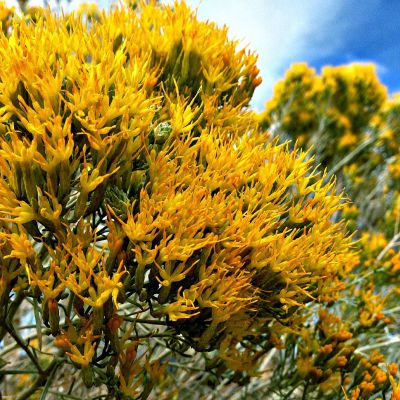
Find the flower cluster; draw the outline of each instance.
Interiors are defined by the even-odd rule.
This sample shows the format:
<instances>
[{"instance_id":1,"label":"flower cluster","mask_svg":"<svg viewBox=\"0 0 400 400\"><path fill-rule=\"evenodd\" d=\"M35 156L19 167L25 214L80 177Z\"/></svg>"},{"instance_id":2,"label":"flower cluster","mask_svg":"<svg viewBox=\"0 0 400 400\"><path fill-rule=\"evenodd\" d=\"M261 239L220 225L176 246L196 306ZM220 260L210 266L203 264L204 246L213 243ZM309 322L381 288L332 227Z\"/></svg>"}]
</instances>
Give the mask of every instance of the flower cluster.
<instances>
[{"instance_id":1,"label":"flower cluster","mask_svg":"<svg viewBox=\"0 0 400 400\"><path fill-rule=\"evenodd\" d=\"M388 97L385 89L378 79L373 65L353 65L323 68L320 75L305 64L296 64L290 68L283 80L277 84L272 99L266 103L266 110L259 117L263 125L282 141L289 139L311 152L322 165L328 169L328 177L336 173L337 185L354 201L342 207L341 216L347 220L349 229L354 232L358 254L354 259L354 267L346 278L346 286L338 302L329 305L328 309L341 321L352 321L346 328L352 333L352 356L345 355L347 360L342 369L332 369L332 362L327 356L322 363L318 348L324 348L325 344L320 334L321 322L315 325L315 317L311 314L302 331L285 343L288 353L301 336L301 351L297 355L297 370L288 375L300 385L306 383L303 390L311 398L322 396L332 398L342 385L352 399L369 399L392 391L395 399L396 387L389 383L394 380L386 373L385 362L399 362L397 354L399 310L398 306L399 294L398 272L399 268L400 211L398 177L399 159L399 96ZM374 356L373 349L380 349L382 356L379 362L367 361ZM285 385L287 381L284 374L278 373L275 378ZM330 354L334 358L340 353L335 346ZM353 363L354 355L365 357ZM349 347L343 342L343 349Z\"/></svg>"},{"instance_id":2,"label":"flower cluster","mask_svg":"<svg viewBox=\"0 0 400 400\"><path fill-rule=\"evenodd\" d=\"M80 370L85 386L105 387L111 397L147 398L156 382L160 385L169 361L173 368L175 350L191 358L202 353L211 353L216 367L243 373L254 373L263 356L279 343L279 334L284 330L301 330L311 304L335 302L344 286L343 279L354 267L354 252L343 222L335 217L346 204L342 195L336 194L334 181L317 172L308 153L265 139L248 104L254 90L260 83L255 55L227 39L227 30L209 22L200 22L185 3L163 6L141 2L128 7L115 7L108 13L83 7L76 15L55 16L48 9L14 18L9 33L0 35L0 175L1 271L0 279L1 339L7 332L23 349L38 371L38 377L23 399L45 384L47 390L60 364L68 364L72 371ZM14 318L23 304L35 318L36 333L48 362L33 354L29 342L18 334L18 325Z\"/></svg>"},{"instance_id":3,"label":"flower cluster","mask_svg":"<svg viewBox=\"0 0 400 400\"><path fill-rule=\"evenodd\" d=\"M306 149L313 145L317 160L325 166L331 166L338 162L343 155L353 150L362 142L368 139L367 128L382 106L387 97L386 88L378 80L374 64L356 64L334 67L327 66L322 68L321 74L317 75L315 70L304 64L294 64L287 72L284 79L276 85L272 99L267 102L265 111L260 115L261 122L264 127L271 128L276 135L294 140Z\"/></svg>"}]
</instances>

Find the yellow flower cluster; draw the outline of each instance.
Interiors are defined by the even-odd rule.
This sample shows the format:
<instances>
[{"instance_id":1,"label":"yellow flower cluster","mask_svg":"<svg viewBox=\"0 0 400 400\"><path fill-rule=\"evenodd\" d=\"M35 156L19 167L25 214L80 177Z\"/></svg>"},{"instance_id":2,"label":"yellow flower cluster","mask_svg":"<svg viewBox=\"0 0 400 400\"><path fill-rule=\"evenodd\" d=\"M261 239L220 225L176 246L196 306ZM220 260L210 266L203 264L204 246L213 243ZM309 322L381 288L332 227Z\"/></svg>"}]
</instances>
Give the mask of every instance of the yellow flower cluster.
<instances>
[{"instance_id":1,"label":"yellow flower cluster","mask_svg":"<svg viewBox=\"0 0 400 400\"><path fill-rule=\"evenodd\" d=\"M388 171L391 177L390 186L396 188L399 182L400 176L400 159L399 155L400 145L400 93L397 93L391 98L386 101L376 122L376 126L380 133L378 143L383 153L388 160Z\"/></svg>"},{"instance_id":2,"label":"yellow flower cluster","mask_svg":"<svg viewBox=\"0 0 400 400\"><path fill-rule=\"evenodd\" d=\"M341 279L354 267L354 256L344 224L334 218L345 202L335 191L334 182L317 173L307 153L268 141L260 133L254 114L246 107L259 80L255 56L228 39L226 28L218 29L214 23L198 21L195 14L183 2L168 6L142 3L133 8L116 7L109 13L84 10L77 15L55 16L45 9L34 18L15 17L9 33L0 35L0 198L1 244L0 309L8 309L12 292L40 303L41 320L50 327L56 344L81 371L86 386L97 382L91 364L117 368L118 390L133 397L139 389L149 390L136 357L137 347L152 336L137 333L139 323L129 315L148 312L154 322L162 324L197 351L218 350L220 358L232 369L252 369L259 352L243 345L243 341L262 340L272 344L271 326L278 321L294 330L301 328L303 311L307 304L336 301L343 286ZM161 376L164 368L150 360L147 368L154 376L157 367Z\"/></svg>"},{"instance_id":3,"label":"yellow flower cluster","mask_svg":"<svg viewBox=\"0 0 400 400\"><path fill-rule=\"evenodd\" d=\"M308 327L304 327L300 335L296 357L297 373L305 383L309 394L316 393L323 398L334 398L340 391L341 386L346 393L345 388L351 388L350 399L367 399L381 392L387 391L393 378L397 373L398 369L397 365L393 363L388 366L385 362L385 356L377 351L373 351L367 356L358 350L360 346L360 341L357 337L357 330L356 326L351 327L339 317L335 316L326 309L320 309L317 323L311 323ZM286 341L289 346L292 337Z\"/></svg>"},{"instance_id":4,"label":"yellow flower cluster","mask_svg":"<svg viewBox=\"0 0 400 400\"><path fill-rule=\"evenodd\" d=\"M313 145L318 160L326 166L331 165L338 161L337 156L343 156L343 153L353 149L367 138L365 130L382 106L387 97L386 89L379 81L376 74L375 66L371 64L356 64L334 67L329 66L322 68L321 74L317 75L315 70L304 64L294 64L287 72L283 80L276 85L272 99L266 103L266 110L259 116L264 127L270 127L279 136L296 140L306 149Z\"/></svg>"},{"instance_id":5,"label":"yellow flower cluster","mask_svg":"<svg viewBox=\"0 0 400 400\"><path fill-rule=\"evenodd\" d=\"M399 298L399 232L400 222L399 181L400 99L398 93L388 98L386 88L379 82L374 65L362 64L322 68L320 75L305 64L295 64L287 72L283 80L277 83L271 100L266 103L266 109L259 117L261 125L281 141L290 140L310 152L328 171L328 176L336 174L337 186L344 189L353 202L345 205L339 215L347 220L347 227L354 232L359 253L351 261L354 268L347 276L342 298L335 304L330 304L328 309L344 321L351 321L351 331L354 340L360 341L365 357L372 356L370 350L380 348L386 359L398 362L395 344L398 340ZM303 320L302 330L297 331L294 339L281 327L272 332L280 337L287 358L297 355L297 370L290 375L291 362L281 363L287 367L286 374L279 371L273 374L276 386L283 388L296 382L304 388L303 398L317 398L323 393L324 398L334 398L341 385L350 390L352 399L376 398L378 394L392 390L395 396L396 388L390 389L390 380L383 365L364 371L364 380L360 374L356 380L359 369L346 355L338 361L345 367L334 373L328 356L321 363L317 343L324 348L326 336L320 334L322 323L315 327L315 317L312 313L309 320ZM340 352L332 351L332 359ZM290 394L282 388L282 393Z\"/></svg>"},{"instance_id":6,"label":"yellow flower cluster","mask_svg":"<svg viewBox=\"0 0 400 400\"><path fill-rule=\"evenodd\" d=\"M8 32L11 24L11 20L14 13L14 8L12 7L7 7L4 2L0 2L0 22L2 26L3 35L4 33L6 36Z\"/></svg>"}]
</instances>

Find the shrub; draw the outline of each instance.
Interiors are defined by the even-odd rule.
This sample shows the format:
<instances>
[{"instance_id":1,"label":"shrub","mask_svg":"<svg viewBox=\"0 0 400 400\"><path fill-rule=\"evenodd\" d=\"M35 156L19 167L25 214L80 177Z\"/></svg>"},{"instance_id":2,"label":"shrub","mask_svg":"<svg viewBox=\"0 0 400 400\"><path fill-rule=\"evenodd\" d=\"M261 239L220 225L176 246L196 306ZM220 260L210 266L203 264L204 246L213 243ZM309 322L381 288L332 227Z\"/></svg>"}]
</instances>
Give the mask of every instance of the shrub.
<instances>
[{"instance_id":1,"label":"shrub","mask_svg":"<svg viewBox=\"0 0 400 400\"><path fill-rule=\"evenodd\" d=\"M3 341L1 375L7 394L21 399L39 398L192 398L219 392L239 394L242 385L265 397L262 385L278 394L333 398L343 384L364 394L387 388L395 372L375 368L382 356L360 357L356 350L365 328L390 323L379 315L381 300L370 285L372 302L346 310L342 306L346 296L358 299L370 292L351 283L352 271L363 268L342 216L352 210L332 177L317 170L309 151L284 143L262 131L266 125L248 106L254 90L261 82L255 55L227 38L227 29L199 20L184 2L162 7L154 2L139 2L104 12L85 6L78 13L58 16L45 9L29 9L21 16L5 13L0 43L0 337ZM363 132L383 102L384 93L367 67L365 97L356 90L363 82L350 66L342 80L341 71L325 70L327 90L320 92L337 103L332 131L337 131L341 120ZM351 96L343 101L337 88L343 80ZM256 379L269 364L276 370ZM307 81L314 80L314 74L302 66ZM15 344L21 357L10 358ZM393 115L389 105L382 113ZM355 319L346 322L346 312ZM310 119L308 128L318 126ZM360 326L355 324L360 311Z\"/></svg>"}]
</instances>

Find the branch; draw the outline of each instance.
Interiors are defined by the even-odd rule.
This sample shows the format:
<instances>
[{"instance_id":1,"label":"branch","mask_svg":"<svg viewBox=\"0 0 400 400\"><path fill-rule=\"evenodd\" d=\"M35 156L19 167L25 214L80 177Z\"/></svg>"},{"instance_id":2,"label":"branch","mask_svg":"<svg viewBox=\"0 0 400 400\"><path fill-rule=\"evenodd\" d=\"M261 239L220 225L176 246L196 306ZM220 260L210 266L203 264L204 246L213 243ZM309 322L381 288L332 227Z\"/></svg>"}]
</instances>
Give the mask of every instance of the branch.
<instances>
[{"instance_id":1,"label":"branch","mask_svg":"<svg viewBox=\"0 0 400 400\"><path fill-rule=\"evenodd\" d=\"M27 389L18 396L15 400L26 400L30 398L39 388L45 385L45 391L49 389L51 382L54 377L55 372L61 362L61 358L55 357L46 369L42 371L32 386ZM63 354L62 352L59 354Z\"/></svg>"},{"instance_id":2,"label":"branch","mask_svg":"<svg viewBox=\"0 0 400 400\"><path fill-rule=\"evenodd\" d=\"M9 326L6 321L4 325L4 326L6 330L18 345L18 346L24 350L27 355L31 360L36 367L40 374L42 374L43 370L38 361L38 360L33 354L26 343L21 338L18 334L19 333L15 332L13 328Z\"/></svg>"},{"instance_id":3,"label":"branch","mask_svg":"<svg viewBox=\"0 0 400 400\"><path fill-rule=\"evenodd\" d=\"M376 259L376 263L375 264L377 264L377 262L381 261L382 259L386 254L393 246L397 244L396 242L400 239L400 233L396 233L387 245L379 254Z\"/></svg>"},{"instance_id":4,"label":"branch","mask_svg":"<svg viewBox=\"0 0 400 400\"><path fill-rule=\"evenodd\" d=\"M9 307L7 311L7 315L5 319L5 324L9 324L11 323L14 316L25 297L22 291L19 291L16 297ZM2 341L7 332L5 325L4 325L0 327L0 342Z\"/></svg>"},{"instance_id":5,"label":"branch","mask_svg":"<svg viewBox=\"0 0 400 400\"><path fill-rule=\"evenodd\" d=\"M367 147L374 142L374 138L369 138L369 139L363 142L355 149L350 153L334 166L332 170L330 171L326 177L327 182L330 178L344 166L348 163Z\"/></svg>"},{"instance_id":6,"label":"branch","mask_svg":"<svg viewBox=\"0 0 400 400\"><path fill-rule=\"evenodd\" d=\"M364 346L357 349L356 349L355 353L359 352L360 353L368 350L375 349L383 347L390 346L394 344L399 344L400 342L400 337L398 336L396 337L395 337L386 341L369 345Z\"/></svg>"}]
</instances>

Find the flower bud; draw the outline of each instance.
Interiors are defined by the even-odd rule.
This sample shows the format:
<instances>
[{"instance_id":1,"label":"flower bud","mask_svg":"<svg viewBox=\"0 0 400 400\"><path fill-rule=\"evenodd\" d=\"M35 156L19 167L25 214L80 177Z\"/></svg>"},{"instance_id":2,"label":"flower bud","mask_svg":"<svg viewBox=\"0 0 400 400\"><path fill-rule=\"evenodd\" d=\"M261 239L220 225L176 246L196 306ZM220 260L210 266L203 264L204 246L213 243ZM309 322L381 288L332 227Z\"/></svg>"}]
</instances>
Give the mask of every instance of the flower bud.
<instances>
[{"instance_id":1,"label":"flower bud","mask_svg":"<svg viewBox=\"0 0 400 400\"><path fill-rule=\"evenodd\" d=\"M90 365L86 365L88 366L82 366L81 372L82 374L82 379L86 387L89 388L93 386L93 373L91 368Z\"/></svg>"},{"instance_id":2,"label":"flower bud","mask_svg":"<svg viewBox=\"0 0 400 400\"><path fill-rule=\"evenodd\" d=\"M156 144L164 144L170 135L172 131L172 128L169 122L163 122L159 124L158 124L154 130L154 139Z\"/></svg>"},{"instance_id":3,"label":"flower bud","mask_svg":"<svg viewBox=\"0 0 400 400\"><path fill-rule=\"evenodd\" d=\"M98 335L101 334L103 327L104 313L103 306L99 307L95 307L93 310L93 331L94 335Z\"/></svg>"},{"instance_id":4,"label":"flower bud","mask_svg":"<svg viewBox=\"0 0 400 400\"><path fill-rule=\"evenodd\" d=\"M144 288L143 288L140 293L139 298L140 301L143 302L147 301L148 295L147 290Z\"/></svg>"},{"instance_id":5,"label":"flower bud","mask_svg":"<svg viewBox=\"0 0 400 400\"><path fill-rule=\"evenodd\" d=\"M61 334L61 335L56 336L54 340L54 345L59 348L66 350L70 349L71 345L70 341L69 340L65 334Z\"/></svg>"},{"instance_id":6,"label":"flower bud","mask_svg":"<svg viewBox=\"0 0 400 400\"><path fill-rule=\"evenodd\" d=\"M120 353L121 349L120 346L120 342L118 334L119 327L121 326L122 322L122 318L117 315L119 314L115 314L107 323L107 327L109 331L109 337L111 345L113 349L116 353Z\"/></svg>"},{"instance_id":7,"label":"flower bud","mask_svg":"<svg viewBox=\"0 0 400 400\"><path fill-rule=\"evenodd\" d=\"M396 375L398 371L398 367L396 363L391 363L388 367L388 371L391 376L395 376Z\"/></svg>"},{"instance_id":8,"label":"flower bud","mask_svg":"<svg viewBox=\"0 0 400 400\"><path fill-rule=\"evenodd\" d=\"M52 334L55 335L59 332L59 315L58 304L56 300L54 299L49 299L48 302L49 318L49 322Z\"/></svg>"}]
</instances>

